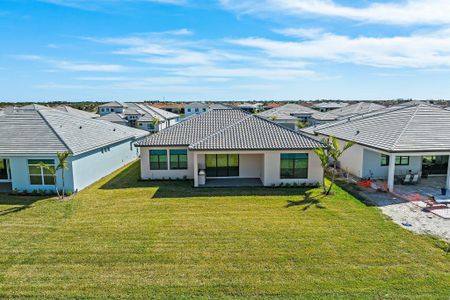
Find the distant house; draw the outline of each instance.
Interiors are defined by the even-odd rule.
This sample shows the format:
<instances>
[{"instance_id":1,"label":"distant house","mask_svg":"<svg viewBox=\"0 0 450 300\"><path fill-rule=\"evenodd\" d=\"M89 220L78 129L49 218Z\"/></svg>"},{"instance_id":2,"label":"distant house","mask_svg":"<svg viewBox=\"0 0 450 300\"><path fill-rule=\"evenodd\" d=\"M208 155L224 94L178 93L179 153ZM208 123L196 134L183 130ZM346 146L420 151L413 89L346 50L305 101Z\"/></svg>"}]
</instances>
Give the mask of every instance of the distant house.
<instances>
[{"instance_id":1,"label":"distant house","mask_svg":"<svg viewBox=\"0 0 450 300\"><path fill-rule=\"evenodd\" d=\"M100 105L98 109L100 115L100 119L110 121L119 124L125 123L127 126L143 129L152 132L156 132L170 126L176 124L179 120L179 116L176 114L151 106L145 103L122 103L114 101L106 104ZM122 119L122 122L119 120Z\"/></svg>"},{"instance_id":2,"label":"distant house","mask_svg":"<svg viewBox=\"0 0 450 300\"><path fill-rule=\"evenodd\" d=\"M229 185L243 185L249 182L260 185L269 186L283 184L315 183L320 181L322 176L322 170L319 159L314 153L313 149L321 145L321 143L301 133L290 130L273 122L238 109L217 109L198 115L152 135L136 144L141 150L141 179L169 179L184 178L193 179L195 187L218 184Z\"/></svg>"},{"instance_id":3,"label":"distant house","mask_svg":"<svg viewBox=\"0 0 450 300\"><path fill-rule=\"evenodd\" d=\"M307 125L313 125L326 119L324 118L325 114L317 111L305 106L297 104L290 103L270 109L257 114L259 116L264 118L275 122L288 128L296 130L299 122L303 123ZM335 120L335 116L330 119L325 120L327 121Z\"/></svg>"},{"instance_id":4,"label":"distant house","mask_svg":"<svg viewBox=\"0 0 450 300\"><path fill-rule=\"evenodd\" d=\"M49 172L40 166L41 162L53 167L58 164L56 153L70 151L69 168L65 172L65 182L66 190L71 191L80 190L128 163L138 158L139 152L134 143L149 134L145 131L93 119L50 108L36 109L13 109L0 116L0 191L16 190L32 192L36 190L55 191L55 181ZM56 185L61 188L61 173L57 172Z\"/></svg>"},{"instance_id":5,"label":"distant house","mask_svg":"<svg viewBox=\"0 0 450 300\"><path fill-rule=\"evenodd\" d=\"M315 104L311 107L314 109L321 112L327 112L331 110L338 109L342 108L348 105L348 103L340 102L320 102L322 103Z\"/></svg>"},{"instance_id":6,"label":"distant house","mask_svg":"<svg viewBox=\"0 0 450 300\"><path fill-rule=\"evenodd\" d=\"M422 175L446 176L446 186L450 189L450 169L449 165L450 145L450 137L446 128L450 128L450 112L436 106L425 104L417 104L413 103L395 106L347 118L326 124L310 127L302 130L306 133L319 139L325 137L335 136L342 141L353 141L357 144L350 149L340 158L340 168L360 178L366 178L387 179L390 192L394 190L395 178L401 177L410 172Z\"/></svg>"},{"instance_id":7,"label":"distant house","mask_svg":"<svg viewBox=\"0 0 450 300\"><path fill-rule=\"evenodd\" d=\"M208 111L209 109L209 108L208 104L201 102L193 102L188 104L184 106L185 117L188 117L192 115L196 115L204 113Z\"/></svg>"},{"instance_id":8,"label":"distant house","mask_svg":"<svg viewBox=\"0 0 450 300\"><path fill-rule=\"evenodd\" d=\"M243 103L238 105L237 104L237 109L238 108L245 111L252 113L258 112L263 110L264 109L264 105L261 103Z\"/></svg>"},{"instance_id":9,"label":"distant house","mask_svg":"<svg viewBox=\"0 0 450 300\"><path fill-rule=\"evenodd\" d=\"M182 114L184 111L184 104L182 103L161 102L155 102L149 105L160 109L177 114Z\"/></svg>"}]
</instances>

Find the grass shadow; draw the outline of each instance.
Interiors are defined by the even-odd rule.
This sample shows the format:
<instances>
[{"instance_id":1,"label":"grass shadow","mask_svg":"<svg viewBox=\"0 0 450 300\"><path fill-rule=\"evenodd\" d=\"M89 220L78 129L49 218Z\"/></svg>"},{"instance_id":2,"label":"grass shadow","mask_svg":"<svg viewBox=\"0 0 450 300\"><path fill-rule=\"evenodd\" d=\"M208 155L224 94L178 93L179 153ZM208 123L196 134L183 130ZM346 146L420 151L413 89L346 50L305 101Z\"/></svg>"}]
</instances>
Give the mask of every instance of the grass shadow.
<instances>
[{"instance_id":1,"label":"grass shadow","mask_svg":"<svg viewBox=\"0 0 450 300\"><path fill-rule=\"evenodd\" d=\"M312 192L308 191L307 191L303 197L304 197L304 199L295 201L296 200L288 200L286 206L284 207L288 208L294 206L303 206L302 209L304 212L313 206L320 209L325 209L326 207L321 203L320 199L316 197L312 197ZM320 197L323 198L324 196Z\"/></svg>"},{"instance_id":2,"label":"grass shadow","mask_svg":"<svg viewBox=\"0 0 450 300\"><path fill-rule=\"evenodd\" d=\"M138 188L149 189L149 192L154 193L153 198L177 198L200 197L240 196L295 196L302 195L310 189L305 187L278 187L274 188L270 187L228 187L194 188L192 180L186 180L162 181L140 180L140 166L139 162L135 162L126 167L119 173L113 177L100 187L101 190L129 189Z\"/></svg>"},{"instance_id":3,"label":"grass shadow","mask_svg":"<svg viewBox=\"0 0 450 300\"><path fill-rule=\"evenodd\" d=\"M3 216L21 211L32 207L32 204L43 199L47 199L52 196L16 196L5 194L0 194L0 217ZM14 206L5 209L1 209L3 205L8 206Z\"/></svg>"}]
</instances>

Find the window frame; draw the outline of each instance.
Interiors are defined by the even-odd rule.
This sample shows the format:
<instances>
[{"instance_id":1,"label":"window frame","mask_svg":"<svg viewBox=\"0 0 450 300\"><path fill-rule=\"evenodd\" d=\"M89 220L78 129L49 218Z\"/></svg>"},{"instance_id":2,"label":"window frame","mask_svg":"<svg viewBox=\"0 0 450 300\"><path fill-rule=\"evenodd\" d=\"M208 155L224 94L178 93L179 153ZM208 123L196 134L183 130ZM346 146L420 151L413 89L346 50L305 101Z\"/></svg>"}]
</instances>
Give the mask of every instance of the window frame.
<instances>
[{"instance_id":1,"label":"window frame","mask_svg":"<svg viewBox=\"0 0 450 300\"><path fill-rule=\"evenodd\" d=\"M309 154L307 153L280 153L280 179L308 179L309 177ZM291 171L292 175L290 176L286 175L282 170L287 168L282 168L282 161L291 161L292 165ZM300 164L300 161L306 161L306 168L296 168L296 164ZM306 171L304 176L302 176L298 174L299 170L303 170ZM289 156L294 156L294 158L286 158ZM295 156L299 156L299 157L295 157ZM282 157L284 156L285 158Z\"/></svg>"},{"instance_id":2,"label":"window frame","mask_svg":"<svg viewBox=\"0 0 450 300\"><path fill-rule=\"evenodd\" d=\"M409 166L410 164L410 156L396 156L395 166ZM389 155L381 154L381 158L380 163L381 166L389 166L390 161L390 157Z\"/></svg>"},{"instance_id":3,"label":"window frame","mask_svg":"<svg viewBox=\"0 0 450 300\"><path fill-rule=\"evenodd\" d=\"M56 178L52 174L48 174L48 172L43 168L45 167L40 166L40 162L50 166L53 166L53 168L56 168L56 164L54 159L27 159L28 178L30 185L35 186L55 186L56 184ZM30 169L30 167L39 168L39 174L37 173L32 173ZM32 181L32 177L40 179L40 183L33 183ZM48 180L49 176L51 179L51 184L46 183L46 177Z\"/></svg>"},{"instance_id":4,"label":"window frame","mask_svg":"<svg viewBox=\"0 0 450 300\"><path fill-rule=\"evenodd\" d=\"M172 170L187 170L188 168L188 154L187 149L169 149L169 169ZM185 166L180 166L180 157L183 157L181 156L185 156ZM176 166L173 166L172 163L172 156L176 157ZM181 152L186 152L183 154L177 153L179 154L172 154L172 152Z\"/></svg>"},{"instance_id":5,"label":"window frame","mask_svg":"<svg viewBox=\"0 0 450 300\"><path fill-rule=\"evenodd\" d=\"M169 164L168 160L167 149L151 149L153 150L149 150L149 164L150 170L168 170ZM158 157L158 161L156 162L158 166L157 168L153 168L152 165L152 156L156 156ZM152 154L152 152L158 152L158 151L162 153L160 154ZM161 161L161 157L164 157L165 155L165 162L163 161ZM162 167L162 164L165 164L165 167ZM163 150L165 154L162 154Z\"/></svg>"}]
</instances>

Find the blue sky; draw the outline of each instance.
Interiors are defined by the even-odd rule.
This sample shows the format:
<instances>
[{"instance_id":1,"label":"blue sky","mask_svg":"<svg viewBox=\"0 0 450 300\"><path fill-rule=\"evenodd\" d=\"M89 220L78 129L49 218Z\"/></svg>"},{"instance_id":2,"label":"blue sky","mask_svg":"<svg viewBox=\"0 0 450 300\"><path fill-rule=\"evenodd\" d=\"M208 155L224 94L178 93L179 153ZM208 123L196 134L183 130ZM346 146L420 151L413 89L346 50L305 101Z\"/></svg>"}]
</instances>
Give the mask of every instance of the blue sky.
<instances>
[{"instance_id":1,"label":"blue sky","mask_svg":"<svg viewBox=\"0 0 450 300\"><path fill-rule=\"evenodd\" d=\"M391 99L395 98L450 99L450 0L399 0L395 1L337 0L93 0L1 0L0 5L0 101L103 100L205 100L340 99Z\"/></svg>"}]
</instances>

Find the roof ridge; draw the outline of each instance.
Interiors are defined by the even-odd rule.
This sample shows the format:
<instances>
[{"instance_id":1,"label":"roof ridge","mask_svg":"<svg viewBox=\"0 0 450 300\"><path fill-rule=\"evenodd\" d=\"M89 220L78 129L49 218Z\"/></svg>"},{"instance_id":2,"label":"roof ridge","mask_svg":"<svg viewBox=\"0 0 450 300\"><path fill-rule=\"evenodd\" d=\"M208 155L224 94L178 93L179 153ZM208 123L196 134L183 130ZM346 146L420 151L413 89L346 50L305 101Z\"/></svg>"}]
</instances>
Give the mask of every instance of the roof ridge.
<instances>
[{"instance_id":1,"label":"roof ridge","mask_svg":"<svg viewBox=\"0 0 450 300\"><path fill-rule=\"evenodd\" d=\"M74 152L63 139L57 132L55 129L47 119L44 115L45 114L42 114L41 110L36 110L36 111L41 117L44 121L49 127L55 135L63 144L73 155ZM56 111L58 110L53 109L48 111L53 112L51 111Z\"/></svg>"},{"instance_id":2,"label":"roof ridge","mask_svg":"<svg viewBox=\"0 0 450 300\"><path fill-rule=\"evenodd\" d=\"M348 117L343 117L343 118L330 123L320 124L317 126L324 126L319 128L319 130L327 129L335 126L339 126L349 121L354 121L356 117L357 119L355 120L362 120L380 115L381 114L386 114L400 110L408 108L413 106L417 106L417 104L413 105L398 106L394 108L392 106L390 111L385 111L385 109L389 109L388 107L384 109L382 108L378 110L371 112L356 115ZM315 129L314 132L316 132Z\"/></svg>"},{"instance_id":3,"label":"roof ridge","mask_svg":"<svg viewBox=\"0 0 450 300\"><path fill-rule=\"evenodd\" d=\"M303 133L287 127L283 126L280 124L276 122L271 121L262 117L255 115L253 115L253 116L266 122L268 122L277 126L285 130L291 131L292 132L303 137L305 137L309 139L313 139L312 138Z\"/></svg>"},{"instance_id":4,"label":"roof ridge","mask_svg":"<svg viewBox=\"0 0 450 300\"><path fill-rule=\"evenodd\" d=\"M230 128L252 117L254 115L248 114L249 115L245 116L241 119L231 124L220 129L215 132L208 135L197 141L193 143L188 146L189 148L194 146L214 136L219 134L225 130Z\"/></svg>"},{"instance_id":5,"label":"roof ridge","mask_svg":"<svg viewBox=\"0 0 450 300\"><path fill-rule=\"evenodd\" d=\"M408 108L411 107L415 106L415 110L413 114L404 127L402 131L394 143L391 147L391 151L395 149L395 145L396 146L403 135L407 130L411 122L415 117L421 105L424 105L420 103L419 104L411 105L412 106L407 106ZM433 107L430 105L426 105L425 103L425 106Z\"/></svg>"}]
</instances>

